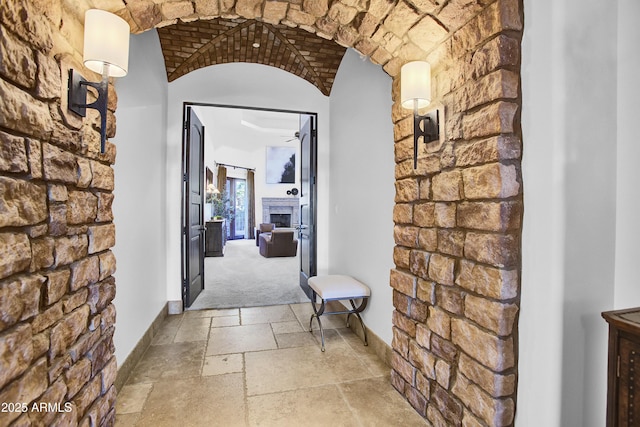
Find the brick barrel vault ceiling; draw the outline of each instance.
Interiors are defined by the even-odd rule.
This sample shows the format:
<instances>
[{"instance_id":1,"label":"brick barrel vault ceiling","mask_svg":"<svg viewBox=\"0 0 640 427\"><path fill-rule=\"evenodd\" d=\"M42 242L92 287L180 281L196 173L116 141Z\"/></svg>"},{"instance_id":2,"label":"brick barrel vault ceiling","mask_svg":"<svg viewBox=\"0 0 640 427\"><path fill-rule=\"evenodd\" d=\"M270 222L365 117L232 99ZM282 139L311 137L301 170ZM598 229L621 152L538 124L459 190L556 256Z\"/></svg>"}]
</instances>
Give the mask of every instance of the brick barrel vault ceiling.
<instances>
[{"instance_id":1,"label":"brick barrel vault ceiling","mask_svg":"<svg viewBox=\"0 0 640 427\"><path fill-rule=\"evenodd\" d=\"M194 70L211 65L235 62L255 63L272 66L287 71L308 81L319 89L324 95L329 96L337 70L346 49L331 40L326 40L304 30L280 25L275 25L253 20L220 18L211 20L203 20L186 23L179 23L158 29L168 80L170 82ZM253 43L258 43L259 47L253 47Z\"/></svg>"}]
</instances>

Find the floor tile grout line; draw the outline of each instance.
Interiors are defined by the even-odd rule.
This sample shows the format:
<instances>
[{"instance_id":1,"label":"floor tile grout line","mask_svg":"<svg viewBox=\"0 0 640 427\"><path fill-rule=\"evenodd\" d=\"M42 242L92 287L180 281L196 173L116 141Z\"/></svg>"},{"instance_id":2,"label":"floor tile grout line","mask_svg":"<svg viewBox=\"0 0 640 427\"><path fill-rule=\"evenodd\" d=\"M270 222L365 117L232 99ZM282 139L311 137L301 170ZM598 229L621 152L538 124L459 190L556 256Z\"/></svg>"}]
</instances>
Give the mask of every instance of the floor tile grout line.
<instances>
[{"instance_id":1,"label":"floor tile grout line","mask_svg":"<svg viewBox=\"0 0 640 427\"><path fill-rule=\"evenodd\" d=\"M244 412L244 424L249 426L251 422L250 402L255 398L300 390L308 390L331 386L337 387L342 400L347 407L358 426L363 426L363 421L356 415L357 406L352 406L347 398L345 385L374 379L388 377L388 373L380 374L377 370L369 369L370 362L367 357L370 352L362 352L360 348L355 348L358 343L357 334L352 337L347 327L324 328L333 332L332 336L338 339L336 349L341 348L348 352L350 357L365 367L363 378L355 378L344 380L337 378L330 382L317 385L310 384L306 386L300 386L287 390L271 391L267 393L259 393L249 396L247 364L247 356L251 353L261 353L299 349L304 352L317 350L317 344L286 347L280 347L276 336L295 332L286 332L277 335L274 324L291 321L287 320L264 321L241 326L267 324L276 344L276 348L222 354L214 356L226 356L240 353L242 361L241 371L242 377ZM209 348L213 343L211 331L228 326L213 326L213 320L216 316L202 316L208 319L208 332L205 339L191 342L204 341L199 373L190 378L196 380L205 378L204 371L204 366ZM153 391L164 380L158 379L158 381L152 380L147 383L135 383L139 384L150 384L148 393L146 395L140 412L132 413L135 417L134 423L138 423L145 412L149 402L149 398ZM179 328L185 326L185 316L181 315L178 324L171 328L174 332L168 344L186 344L186 341L177 341ZM295 316L291 320L301 327L303 333L308 333L300 322L300 318L290 304L288 306ZM316 329L312 335L316 342L320 339ZM241 312L239 309L236 315L240 321ZM223 375L232 373L231 372L215 374L216 375ZM260 409L254 407L254 412Z\"/></svg>"},{"instance_id":2,"label":"floor tile grout line","mask_svg":"<svg viewBox=\"0 0 640 427\"><path fill-rule=\"evenodd\" d=\"M242 369L243 381L244 405L245 409L244 411L245 425L248 427L250 424L250 411L248 397L248 387L247 380L246 363L245 352L243 352L242 355L243 364Z\"/></svg>"},{"instance_id":3,"label":"floor tile grout line","mask_svg":"<svg viewBox=\"0 0 640 427\"><path fill-rule=\"evenodd\" d=\"M337 388L340 395L346 406L348 407L351 414L354 419L355 419L358 426L363 426L363 425L358 414L357 414L347 398L341 386L339 385L343 383L343 382L336 384L336 388Z\"/></svg>"}]
</instances>

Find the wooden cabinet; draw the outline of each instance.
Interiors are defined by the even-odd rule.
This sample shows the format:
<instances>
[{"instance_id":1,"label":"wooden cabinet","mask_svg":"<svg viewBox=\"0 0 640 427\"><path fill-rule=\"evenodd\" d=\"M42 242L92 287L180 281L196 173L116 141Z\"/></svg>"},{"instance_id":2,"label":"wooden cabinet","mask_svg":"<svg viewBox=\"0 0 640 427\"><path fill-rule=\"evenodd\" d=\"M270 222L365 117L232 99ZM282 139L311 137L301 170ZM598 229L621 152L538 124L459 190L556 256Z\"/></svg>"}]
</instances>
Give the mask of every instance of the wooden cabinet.
<instances>
[{"instance_id":1,"label":"wooden cabinet","mask_svg":"<svg viewBox=\"0 0 640 427\"><path fill-rule=\"evenodd\" d=\"M608 380L607 403L607 427L631 427L640 425L640 307L630 309L605 312L601 314L609 324Z\"/></svg>"},{"instance_id":2,"label":"wooden cabinet","mask_svg":"<svg viewBox=\"0 0 640 427\"><path fill-rule=\"evenodd\" d=\"M222 220L217 220L207 221L205 227L205 257L217 257L224 256L224 246L226 242L226 224L224 219Z\"/></svg>"}]
</instances>

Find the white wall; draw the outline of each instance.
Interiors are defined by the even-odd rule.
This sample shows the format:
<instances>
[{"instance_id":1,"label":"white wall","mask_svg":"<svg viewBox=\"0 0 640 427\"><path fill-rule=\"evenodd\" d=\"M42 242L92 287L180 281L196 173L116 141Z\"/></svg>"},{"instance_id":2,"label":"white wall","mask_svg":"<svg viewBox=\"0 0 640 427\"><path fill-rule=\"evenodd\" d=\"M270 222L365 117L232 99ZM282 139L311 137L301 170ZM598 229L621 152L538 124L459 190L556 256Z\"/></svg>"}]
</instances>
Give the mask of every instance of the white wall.
<instances>
[{"instance_id":1,"label":"white wall","mask_svg":"<svg viewBox=\"0 0 640 427\"><path fill-rule=\"evenodd\" d=\"M190 73L169 84L168 100L167 145L166 211L167 221L165 230L167 241L167 271L166 282L167 296L169 300L180 300L180 251L181 149L182 110L184 102L196 102L227 105L243 106L318 113L318 201L319 205L318 220L318 272L322 274L328 270L329 224L328 211L329 193L329 98L321 94L319 90L306 81L285 71L272 67L257 64L237 63L230 63L203 68Z\"/></svg>"},{"instance_id":2,"label":"white wall","mask_svg":"<svg viewBox=\"0 0 640 427\"><path fill-rule=\"evenodd\" d=\"M523 107L522 118L524 148L523 163L524 201L522 300L519 335L519 369L517 426L601 426L605 423L607 350L607 326L600 313L614 307L615 239L616 231L629 232L616 226L616 201L629 195L616 194L616 155L618 118L616 108L617 76L617 3L592 0L525 0L525 27L522 56ZM627 300L624 305L640 304L636 290L635 301ZM628 194L633 190L624 187L617 187ZM638 252L629 244L624 244L627 250ZM640 17L636 11L631 23Z\"/></svg>"},{"instance_id":3,"label":"white wall","mask_svg":"<svg viewBox=\"0 0 640 427\"><path fill-rule=\"evenodd\" d=\"M115 300L117 319L114 341L118 363L122 363L149 327L166 302L165 269L165 205L164 190L165 180L166 112L167 86L163 60L156 30L137 35L132 35L130 41L129 75L115 81L118 96L117 121L117 136L111 140L117 145L117 158L115 166L115 197L113 207L116 229L116 244L113 250L117 260L116 282L117 288Z\"/></svg>"},{"instance_id":4,"label":"white wall","mask_svg":"<svg viewBox=\"0 0 640 427\"><path fill-rule=\"evenodd\" d=\"M356 51L348 50L345 55L337 73L331 96L331 129L330 222L330 272L334 274L349 274L361 280L371 288L372 294L368 307L363 315L363 320L371 330L390 345L392 337L392 290L389 284L390 270L393 266L393 218L395 169L393 127L391 116L391 79L380 67L367 60L362 61Z\"/></svg>"},{"instance_id":5,"label":"white wall","mask_svg":"<svg viewBox=\"0 0 640 427\"><path fill-rule=\"evenodd\" d=\"M637 80L640 75L640 51L638 47L640 40L640 26L636 25L640 17L640 3L636 0L618 0L618 35L617 110L618 115L617 156L616 240L616 260L614 305L616 309L640 306L640 287L637 267L639 254L637 243L640 239L640 221L638 221L638 213L640 209L640 169L637 164L640 157L640 138L638 138L638 119L640 115L640 85Z\"/></svg>"}]
</instances>

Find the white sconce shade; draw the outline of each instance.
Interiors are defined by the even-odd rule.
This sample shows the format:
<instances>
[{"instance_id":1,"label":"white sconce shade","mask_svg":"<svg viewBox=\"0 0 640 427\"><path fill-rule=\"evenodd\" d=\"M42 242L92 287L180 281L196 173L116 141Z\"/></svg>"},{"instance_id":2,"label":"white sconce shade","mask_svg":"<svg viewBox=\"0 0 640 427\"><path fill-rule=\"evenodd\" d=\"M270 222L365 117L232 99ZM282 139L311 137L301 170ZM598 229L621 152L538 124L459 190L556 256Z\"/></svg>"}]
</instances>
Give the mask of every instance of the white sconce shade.
<instances>
[{"instance_id":1,"label":"white sconce shade","mask_svg":"<svg viewBox=\"0 0 640 427\"><path fill-rule=\"evenodd\" d=\"M128 70L128 62L130 27L126 21L116 15L109 12L97 9L90 9L85 13L84 36L84 63L86 67L95 72L103 74L105 65L108 65L108 75L112 77L122 77L126 75Z\"/></svg>"},{"instance_id":2,"label":"white sconce shade","mask_svg":"<svg viewBox=\"0 0 640 427\"><path fill-rule=\"evenodd\" d=\"M418 108L422 108L428 106L431 102L431 74L430 63L423 61L413 61L402 66L401 71L401 104L403 108L414 109L414 100L418 101Z\"/></svg>"}]
</instances>

